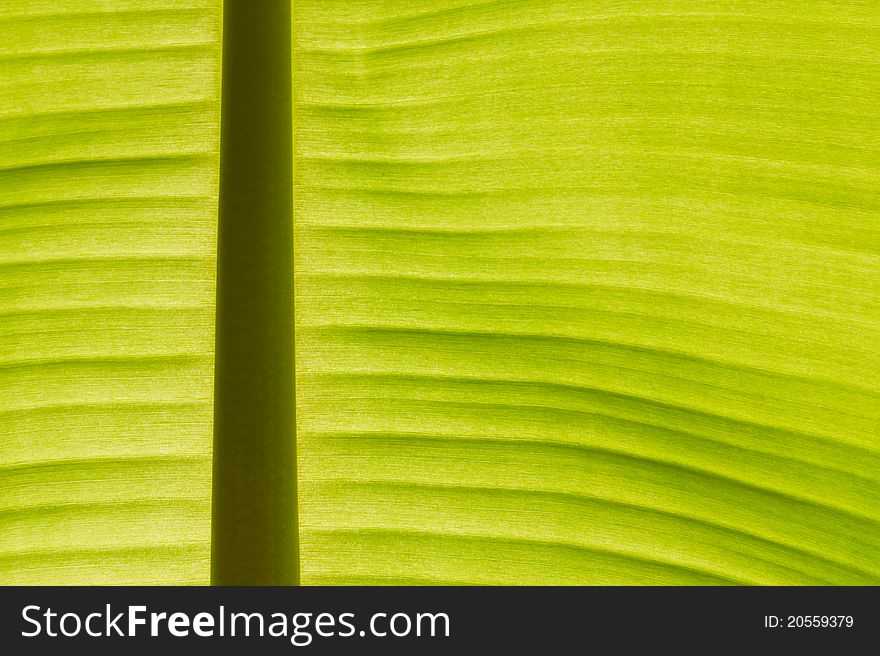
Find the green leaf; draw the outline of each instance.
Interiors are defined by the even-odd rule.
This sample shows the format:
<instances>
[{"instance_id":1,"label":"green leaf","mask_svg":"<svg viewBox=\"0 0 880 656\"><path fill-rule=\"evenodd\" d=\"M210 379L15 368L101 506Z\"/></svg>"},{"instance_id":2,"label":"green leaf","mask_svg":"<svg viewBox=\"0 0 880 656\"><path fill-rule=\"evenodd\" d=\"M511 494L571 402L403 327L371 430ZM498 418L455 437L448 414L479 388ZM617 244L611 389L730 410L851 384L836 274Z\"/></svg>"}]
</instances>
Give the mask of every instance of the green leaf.
<instances>
[{"instance_id":1,"label":"green leaf","mask_svg":"<svg viewBox=\"0 0 880 656\"><path fill-rule=\"evenodd\" d=\"M211 413L219 116L220 0L7 0L0 5L0 584L207 583L209 573Z\"/></svg>"},{"instance_id":2,"label":"green leaf","mask_svg":"<svg viewBox=\"0 0 880 656\"><path fill-rule=\"evenodd\" d=\"M302 573L303 583L672 584L877 584L880 580L880 394L879 92L880 13L873 3L727 2L532 2L300 0L296 4L296 257L297 377Z\"/></svg>"},{"instance_id":3,"label":"green leaf","mask_svg":"<svg viewBox=\"0 0 880 656\"><path fill-rule=\"evenodd\" d=\"M880 584L880 138L880 7L866 2L537 0L296 0L293 17L296 421L300 572L304 584ZM0 4L0 583L208 583L211 551L212 414L236 409L212 404L219 163L221 0L8 0ZM290 503L260 497L272 472L254 471L254 493L226 517ZM252 258L257 234L234 240Z\"/></svg>"}]
</instances>

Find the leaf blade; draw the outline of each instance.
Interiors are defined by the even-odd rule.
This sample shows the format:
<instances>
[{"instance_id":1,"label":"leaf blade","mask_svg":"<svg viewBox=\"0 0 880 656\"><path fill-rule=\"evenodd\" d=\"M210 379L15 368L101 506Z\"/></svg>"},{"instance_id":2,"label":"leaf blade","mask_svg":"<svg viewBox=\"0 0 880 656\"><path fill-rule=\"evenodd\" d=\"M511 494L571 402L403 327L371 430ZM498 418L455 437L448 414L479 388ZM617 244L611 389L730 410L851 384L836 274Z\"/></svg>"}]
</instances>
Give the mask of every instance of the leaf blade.
<instances>
[{"instance_id":1,"label":"leaf blade","mask_svg":"<svg viewBox=\"0 0 880 656\"><path fill-rule=\"evenodd\" d=\"M859 3L800 5L789 3L685 3L474 2L449 0L418 8L403 2L297 2L296 226L297 388L303 582L411 581L506 584L607 583L877 584L880 537L878 343L878 175L877 140L876 10Z\"/></svg>"},{"instance_id":2,"label":"leaf blade","mask_svg":"<svg viewBox=\"0 0 880 656\"><path fill-rule=\"evenodd\" d=\"M0 14L0 88L0 222L0 353L0 534L0 582L21 584L136 584L207 583L209 568L211 390L218 151L220 14L218 2L165 3L149 0L120 3L50 3L6 2Z\"/></svg>"}]
</instances>

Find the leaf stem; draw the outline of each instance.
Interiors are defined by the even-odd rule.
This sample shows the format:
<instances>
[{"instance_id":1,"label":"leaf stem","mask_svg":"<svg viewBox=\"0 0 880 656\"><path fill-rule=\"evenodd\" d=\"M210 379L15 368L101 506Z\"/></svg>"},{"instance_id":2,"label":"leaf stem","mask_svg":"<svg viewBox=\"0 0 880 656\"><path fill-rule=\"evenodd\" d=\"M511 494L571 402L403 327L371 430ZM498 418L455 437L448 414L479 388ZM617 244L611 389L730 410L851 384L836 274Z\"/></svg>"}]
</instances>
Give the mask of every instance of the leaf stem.
<instances>
[{"instance_id":1,"label":"leaf stem","mask_svg":"<svg viewBox=\"0 0 880 656\"><path fill-rule=\"evenodd\" d=\"M291 0L224 0L217 290L211 579L214 585L293 585L298 583L298 543L296 481L293 330L291 41Z\"/></svg>"}]
</instances>

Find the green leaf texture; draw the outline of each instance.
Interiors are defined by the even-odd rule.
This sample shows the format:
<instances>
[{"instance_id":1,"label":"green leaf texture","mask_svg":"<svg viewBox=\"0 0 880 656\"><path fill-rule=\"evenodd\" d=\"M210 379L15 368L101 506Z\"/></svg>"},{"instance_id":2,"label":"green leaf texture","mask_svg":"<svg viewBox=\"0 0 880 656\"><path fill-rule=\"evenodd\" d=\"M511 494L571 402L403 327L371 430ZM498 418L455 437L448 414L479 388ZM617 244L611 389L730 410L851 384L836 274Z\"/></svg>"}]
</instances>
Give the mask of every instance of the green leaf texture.
<instances>
[{"instance_id":1,"label":"green leaf texture","mask_svg":"<svg viewBox=\"0 0 880 656\"><path fill-rule=\"evenodd\" d=\"M207 583L209 574L211 409L219 112L220 1L214 0L3 0L0 4L0 583Z\"/></svg>"},{"instance_id":2,"label":"green leaf texture","mask_svg":"<svg viewBox=\"0 0 880 656\"><path fill-rule=\"evenodd\" d=\"M595 0L296 0L294 24L297 377L302 579L307 584L409 583L534 584L880 584L880 147L880 4L865 1L727 0Z\"/></svg>"},{"instance_id":3,"label":"green leaf texture","mask_svg":"<svg viewBox=\"0 0 880 656\"><path fill-rule=\"evenodd\" d=\"M653 0L298 0L294 3L296 348L301 572L303 583L642 584L879 584L880 565L880 5L866 1ZM221 0L0 0L0 583L208 583L210 550L211 432L218 163Z\"/></svg>"}]
</instances>

